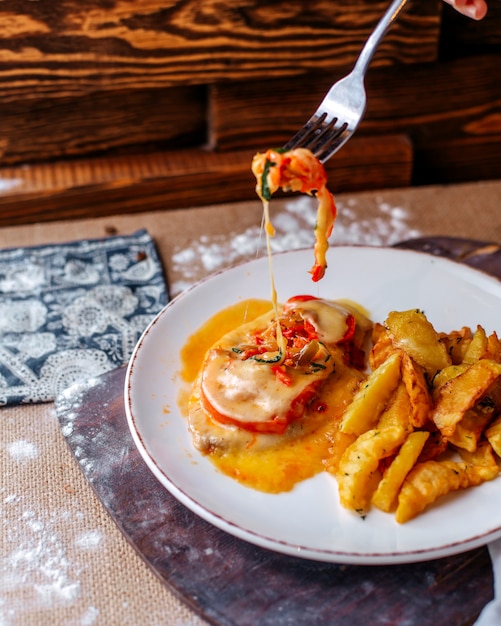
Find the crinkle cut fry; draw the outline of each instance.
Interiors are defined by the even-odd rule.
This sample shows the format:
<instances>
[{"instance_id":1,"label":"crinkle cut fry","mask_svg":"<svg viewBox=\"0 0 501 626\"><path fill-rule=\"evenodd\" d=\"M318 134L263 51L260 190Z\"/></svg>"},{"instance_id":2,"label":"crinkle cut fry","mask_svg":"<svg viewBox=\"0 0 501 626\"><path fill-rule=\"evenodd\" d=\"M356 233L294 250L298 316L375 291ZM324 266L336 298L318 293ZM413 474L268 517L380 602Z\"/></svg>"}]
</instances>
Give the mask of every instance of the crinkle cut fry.
<instances>
[{"instance_id":1,"label":"crinkle cut fry","mask_svg":"<svg viewBox=\"0 0 501 626\"><path fill-rule=\"evenodd\" d=\"M491 467L484 467L461 462L431 460L426 462L417 464L409 473L400 491L395 519L399 523L404 523L414 518L439 498L451 492L480 484L495 477L498 472Z\"/></svg>"},{"instance_id":2,"label":"crinkle cut fry","mask_svg":"<svg viewBox=\"0 0 501 626\"><path fill-rule=\"evenodd\" d=\"M367 431L358 437L346 450L340 460L337 476L340 500L344 507L355 511L360 514L365 514L368 510L373 493L377 485L374 481L380 460L392 455L404 441L406 436L406 431L402 428L397 426L383 430L375 429Z\"/></svg>"}]
</instances>

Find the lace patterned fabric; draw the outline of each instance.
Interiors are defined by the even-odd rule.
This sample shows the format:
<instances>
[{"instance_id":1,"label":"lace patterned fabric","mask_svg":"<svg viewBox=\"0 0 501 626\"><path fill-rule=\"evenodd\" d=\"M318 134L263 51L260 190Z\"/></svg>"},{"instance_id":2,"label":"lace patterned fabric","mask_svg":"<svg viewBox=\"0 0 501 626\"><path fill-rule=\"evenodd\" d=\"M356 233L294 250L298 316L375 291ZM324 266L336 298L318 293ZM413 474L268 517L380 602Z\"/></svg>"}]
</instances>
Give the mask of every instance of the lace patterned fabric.
<instances>
[{"instance_id":1,"label":"lace patterned fabric","mask_svg":"<svg viewBox=\"0 0 501 626\"><path fill-rule=\"evenodd\" d=\"M127 363L140 336L148 324L168 301L167 288L162 267L153 241L147 232L143 230L132 235L0 251L0 405L51 401L63 390L75 382L91 378Z\"/></svg>"}]
</instances>

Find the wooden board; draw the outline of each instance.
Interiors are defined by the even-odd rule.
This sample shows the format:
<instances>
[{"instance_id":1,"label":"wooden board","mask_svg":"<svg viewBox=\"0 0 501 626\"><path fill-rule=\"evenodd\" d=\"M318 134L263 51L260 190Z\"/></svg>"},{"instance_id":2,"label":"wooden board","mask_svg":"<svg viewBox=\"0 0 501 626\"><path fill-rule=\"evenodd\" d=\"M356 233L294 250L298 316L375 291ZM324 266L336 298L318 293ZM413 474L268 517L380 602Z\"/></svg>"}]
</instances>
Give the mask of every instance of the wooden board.
<instances>
[{"instance_id":1,"label":"wooden board","mask_svg":"<svg viewBox=\"0 0 501 626\"><path fill-rule=\"evenodd\" d=\"M0 189L0 226L57 219L110 215L124 208L126 212L215 204L249 198L253 188L247 184L247 164L239 168L229 186L224 168L211 175L223 150L233 162L239 154L281 145L308 119L332 83L351 68L363 44L389 3L382 0L355 0L349 3L246 0L173 0L167 3L156 0L90 0L83 5L72 0L60 4L11 0L1 5L0 100L0 179L7 179ZM334 191L357 191L392 187L498 179L501 175L500 85L499 70L501 3L490 2L488 16L479 22L467 19L440 0L410 2L378 48L367 77L368 111L355 137L361 142L344 147L339 157L329 162ZM113 168L123 157L142 162L170 160L181 166L162 179L136 178L137 168L118 181L99 180L96 172ZM207 165L193 186L193 168L185 152L190 148L193 157L210 147ZM67 163L82 182L76 194L67 188L63 165ZM38 195L26 194L30 178L43 182ZM96 184L88 187L89 171Z\"/></svg>"},{"instance_id":2,"label":"wooden board","mask_svg":"<svg viewBox=\"0 0 501 626\"><path fill-rule=\"evenodd\" d=\"M366 79L367 109L356 136L382 137L392 133L408 134L417 150L441 142L445 143L460 139L476 139L478 143L501 143L501 123L499 113L501 102L501 82L498 77L500 57L485 55L428 65L400 66L388 68L371 68ZM272 81L249 81L244 84L233 83L216 85L209 91L212 115L210 133L212 145L219 150L232 150L237 146L253 148L265 145L280 146L301 127L315 110L332 83L343 76L342 72L331 74L311 75L293 80L279 79ZM451 169L455 161L450 162Z\"/></svg>"},{"instance_id":3,"label":"wooden board","mask_svg":"<svg viewBox=\"0 0 501 626\"><path fill-rule=\"evenodd\" d=\"M177 86L163 89L127 90L108 91L82 95L77 98L69 96L48 100L42 97L38 100L0 98L0 161L2 166L44 162L87 155L147 152L162 148L181 149L185 147L204 145L206 135L206 88L202 86Z\"/></svg>"}]
</instances>

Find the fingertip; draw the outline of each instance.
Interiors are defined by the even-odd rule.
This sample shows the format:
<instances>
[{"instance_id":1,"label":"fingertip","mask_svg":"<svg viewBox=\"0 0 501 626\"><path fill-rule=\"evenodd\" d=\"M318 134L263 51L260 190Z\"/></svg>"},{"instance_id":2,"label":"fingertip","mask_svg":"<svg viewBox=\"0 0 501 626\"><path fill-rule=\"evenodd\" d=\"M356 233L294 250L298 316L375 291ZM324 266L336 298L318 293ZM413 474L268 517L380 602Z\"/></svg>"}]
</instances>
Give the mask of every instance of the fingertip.
<instances>
[{"instance_id":1,"label":"fingertip","mask_svg":"<svg viewBox=\"0 0 501 626\"><path fill-rule=\"evenodd\" d=\"M451 5L460 13L474 20L481 20L486 16L488 9L487 3L483 0L445 0L445 2Z\"/></svg>"}]
</instances>

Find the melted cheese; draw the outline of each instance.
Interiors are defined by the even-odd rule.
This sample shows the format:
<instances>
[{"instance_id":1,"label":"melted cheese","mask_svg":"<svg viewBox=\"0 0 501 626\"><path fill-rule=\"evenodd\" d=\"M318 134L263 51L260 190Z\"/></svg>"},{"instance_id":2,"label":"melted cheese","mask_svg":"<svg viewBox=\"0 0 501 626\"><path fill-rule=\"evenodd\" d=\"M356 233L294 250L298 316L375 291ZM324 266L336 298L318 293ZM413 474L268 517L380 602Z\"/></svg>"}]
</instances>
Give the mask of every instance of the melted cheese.
<instances>
[{"instance_id":1,"label":"melted cheese","mask_svg":"<svg viewBox=\"0 0 501 626\"><path fill-rule=\"evenodd\" d=\"M300 313L302 317L310 322L317 332L319 339L328 344L335 344L341 340L345 336L347 329L347 317L352 313L345 307L335 302L318 299L313 299L302 301L294 301L291 308Z\"/></svg>"},{"instance_id":2,"label":"melted cheese","mask_svg":"<svg viewBox=\"0 0 501 626\"><path fill-rule=\"evenodd\" d=\"M207 353L202 369L200 381L200 396L205 407L218 421L234 423L260 431L283 431L289 422L302 416L307 401L311 400L321 382L328 378L334 367L330 352L323 346L314 347L315 367L309 362L304 366L289 367L283 372L286 382L275 369L284 361L279 354L285 355L282 333L277 341L278 352L258 354L250 358L242 358L241 351L248 347L253 348L256 341L256 334L270 332L276 327L280 328L280 309L278 318L273 311L224 335Z\"/></svg>"},{"instance_id":3,"label":"melted cheese","mask_svg":"<svg viewBox=\"0 0 501 626\"><path fill-rule=\"evenodd\" d=\"M269 364L260 363L252 359L242 360L233 357L227 350L213 349L209 353L203 369L202 380L202 392L216 411L233 422L239 422L244 426L249 423L265 423L271 420L286 420L294 404L310 389L314 392L315 385L329 376L334 368L332 359L326 362L324 368L312 373L289 371L290 383L286 385L280 381Z\"/></svg>"}]
</instances>

